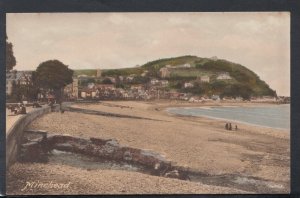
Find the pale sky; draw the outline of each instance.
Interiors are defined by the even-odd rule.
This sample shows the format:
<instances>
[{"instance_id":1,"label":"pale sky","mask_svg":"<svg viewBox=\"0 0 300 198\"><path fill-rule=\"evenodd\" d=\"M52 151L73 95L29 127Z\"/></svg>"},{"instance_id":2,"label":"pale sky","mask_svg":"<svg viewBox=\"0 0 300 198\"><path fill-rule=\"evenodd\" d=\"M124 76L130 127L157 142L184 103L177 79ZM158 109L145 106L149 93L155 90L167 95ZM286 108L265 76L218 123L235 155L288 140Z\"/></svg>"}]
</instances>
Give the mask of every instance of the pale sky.
<instances>
[{"instance_id":1,"label":"pale sky","mask_svg":"<svg viewBox=\"0 0 300 198\"><path fill-rule=\"evenodd\" d=\"M210 12L204 13L175 13L25 13L13 13L7 14L7 34L9 42L13 42L13 48L17 63L16 70L35 70L39 63L53 59L58 59L73 69L91 69L96 68L105 69L112 68L133 67L156 59L173 57L185 55L195 55L201 57L210 57L214 56L244 65L259 75L261 79L267 82L271 88L276 90L278 95L290 96L290 12L271 12L215 13Z\"/></svg>"}]
</instances>

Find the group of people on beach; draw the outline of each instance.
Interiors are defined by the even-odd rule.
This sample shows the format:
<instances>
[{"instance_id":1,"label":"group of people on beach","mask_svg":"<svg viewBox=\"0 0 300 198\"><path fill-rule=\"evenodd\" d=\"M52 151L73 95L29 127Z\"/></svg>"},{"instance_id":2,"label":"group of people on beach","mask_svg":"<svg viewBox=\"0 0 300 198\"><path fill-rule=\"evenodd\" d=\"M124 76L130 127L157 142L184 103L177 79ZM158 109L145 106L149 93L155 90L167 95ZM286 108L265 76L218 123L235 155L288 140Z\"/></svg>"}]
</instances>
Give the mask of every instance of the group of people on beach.
<instances>
[{"instance_id":1,"label":"group of people on beach","mask_svg":"<svg viewBox=\"0 0 300 198\"><path fill-rule=\"evenodd\" d=\"M233 130L232 125L231 123L226 123L225 125L225 129L228 130ZM235 130L238 130L238 128L236 124L235 126Z\"/></svg>"},{"instance_id":2,"label":"group of people on beach","mask_svg":"<svg viewBox=\"0 0 300 198\"><path fill-rule=\"evenodd\" d=\"M26 114L26 108L24 104L23 103L19 103L16 105L9 105L8 108L9 109L11 110L11 114L12 113L15 115L22 114Z\"/></svg>"}]
</instances>

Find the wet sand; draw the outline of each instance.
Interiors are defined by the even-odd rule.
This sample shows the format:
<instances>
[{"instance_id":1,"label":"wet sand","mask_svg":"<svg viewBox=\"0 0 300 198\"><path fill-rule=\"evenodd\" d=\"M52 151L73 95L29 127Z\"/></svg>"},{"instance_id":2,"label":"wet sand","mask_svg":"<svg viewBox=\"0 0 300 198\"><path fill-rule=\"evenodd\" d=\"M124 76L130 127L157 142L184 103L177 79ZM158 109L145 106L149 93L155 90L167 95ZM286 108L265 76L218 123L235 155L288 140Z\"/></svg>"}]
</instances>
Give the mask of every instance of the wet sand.
<instances>
[{"instance_id":1,"label":"wet sand","mask_svg":"<svg viewBox=\"0 0 300 198\"><path fill-rule=\"evenodd\" d=\"M122 102L105 102L98 104L75 104L73 107L125 115L129 115L148 119L123 118L107 116L91 115L78 112L52 113L42 116L30 124L27 128L46 130L52 133L66 134L83 137L116 138L121 144L139 148L153 150L162 154L169 160L180 166L187 167L192 170L211 175L231 174L255 177L270 182L271 193L289 193L290 177L290 148L289 131L243 124L239 124L239 131L225 131L223 121L214 119L172 115L163 110L168 107L180 106L251 105L266 105L268 104L234 103L217 103L195 104L180 102L140 102L124 101ZM94 193L142 193L235 193L239 190L233 186L229 188L219 187L198 183L167 178L162 178L139 173L113 170L98 170L97 174L88 174L91 181L96 184L95 188L99 189ZM18 163L11 168L12 174L25 172L29 174L21 174L14 180L9 175L8 186L13 186L15 190L8 191L13 194L20 192L20 187L16 183L29 179L28 175L33 178L56 179L57 170L54 165L46 164L29 164L25 165ZM86 177L86 171L79 168L62 165L57 167L62 170L61 177L64 181L73 181L76 176L79 184L85 180L80 178ZM93 193L94 188L82 189L78 187L71 189L71 195L84 191ZM132 182L122 183L115 181L115 177L126 179L133 178ZM104 180L98 173L108 173ZM48 171L53 172L53 176L47 175ZM116 188L105 188L108 184ZM52 194L56 192L52 190L46 191ZM138 190L137 185L145 186ZM74 175L66 174L71 170ZM135 177L138 184L133 183ZM159 179L166 182L159 183Z\"/></svg>"}]
</instances>

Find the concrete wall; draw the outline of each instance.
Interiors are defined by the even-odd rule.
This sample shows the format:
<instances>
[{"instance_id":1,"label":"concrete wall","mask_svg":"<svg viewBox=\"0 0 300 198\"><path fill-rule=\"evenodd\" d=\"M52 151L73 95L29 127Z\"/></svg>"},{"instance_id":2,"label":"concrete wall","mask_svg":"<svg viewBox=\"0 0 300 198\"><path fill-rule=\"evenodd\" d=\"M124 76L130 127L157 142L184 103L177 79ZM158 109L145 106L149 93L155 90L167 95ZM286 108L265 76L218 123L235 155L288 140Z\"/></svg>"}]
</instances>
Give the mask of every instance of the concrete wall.
<instances>
[{"instance_id":1,"label":"concrete wall","mask_svg":"<svg viewBox=\"0 0 300 198\"><path fill-rule=\"evenodd\" d=\"M24 130L28 124L38 117L51 111L50 107L48 106L46 107L38 108L20 117L9 130L6 134L6 167L8 171L9 166L13 164L17 159L17 155L20 148L20 145ZM58 109L58 105L54 108Z\"/></svg>"}]
</instances>

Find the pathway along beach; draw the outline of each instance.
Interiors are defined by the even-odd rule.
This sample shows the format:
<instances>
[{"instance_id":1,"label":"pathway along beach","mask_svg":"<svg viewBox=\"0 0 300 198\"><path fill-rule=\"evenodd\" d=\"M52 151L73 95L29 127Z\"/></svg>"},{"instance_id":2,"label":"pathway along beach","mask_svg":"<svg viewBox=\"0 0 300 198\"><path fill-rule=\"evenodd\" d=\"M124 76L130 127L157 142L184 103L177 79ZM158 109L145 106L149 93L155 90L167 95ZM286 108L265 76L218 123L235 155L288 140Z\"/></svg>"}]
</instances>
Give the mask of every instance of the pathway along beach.
<instances>
[{"instance_id":1,"label":"pathway along beach","mask_svg":"<svg viewBox=\"0 0 300 198\"><path fill-rule=\"evenodd\" d=\"M275 129L244 124L238 124L238 131L229 131L224 129L225 121L206 118L172 115L164 109L168 107L184 106L223 105L268 105L266 104L238 103L195 104L171 101L165 102L149 102L121 101L119 102L105 102L97 104L75 104L71 107L124 115L124 117L117 117L101 115L92 115L80 112L72 112L66 111L62 114L55 112L47 114L35 120L29 125L28 129L46 130L50 133L63 134L86 138L95 137L108 139L113 137L122 145L143 149L149 149L164 155L166 159L179 166L185 167L209 176L199 182L187 181L144 174L125 170L89 169L83 167L51 161L47 163L16 163L9 169L7 177L7 194L113 194L170 193L174 194L181 193L289 193L290 189L290 134L288 130ZM71 183L68 189L33 189L29 191L20 191L29 181ZM238 187L238 186L256 185L255 189ZM125 116L132 116L146 118L142 119L131 118Z\"/></svg>"}]
</instances>

